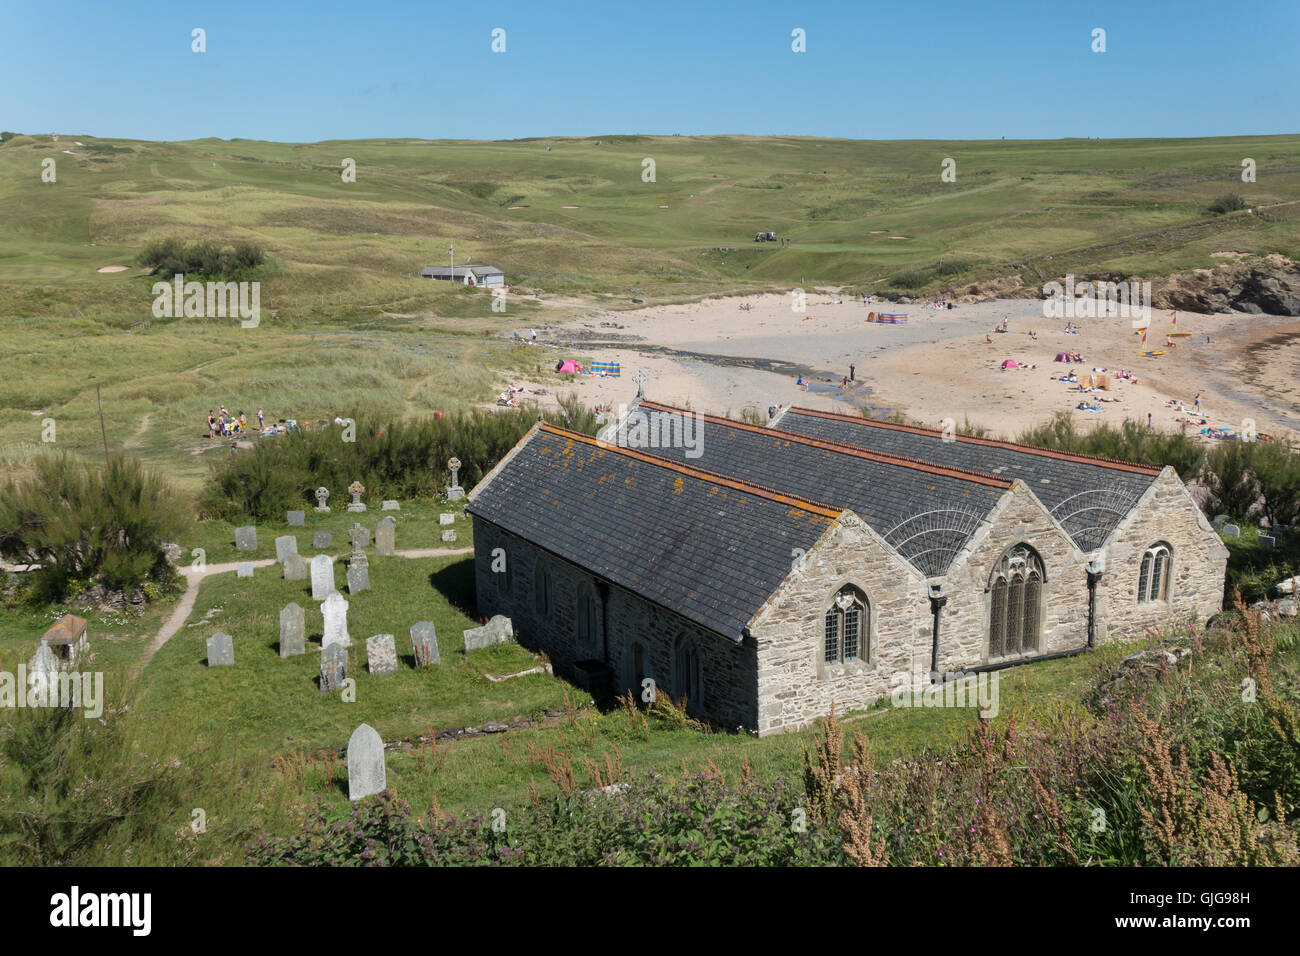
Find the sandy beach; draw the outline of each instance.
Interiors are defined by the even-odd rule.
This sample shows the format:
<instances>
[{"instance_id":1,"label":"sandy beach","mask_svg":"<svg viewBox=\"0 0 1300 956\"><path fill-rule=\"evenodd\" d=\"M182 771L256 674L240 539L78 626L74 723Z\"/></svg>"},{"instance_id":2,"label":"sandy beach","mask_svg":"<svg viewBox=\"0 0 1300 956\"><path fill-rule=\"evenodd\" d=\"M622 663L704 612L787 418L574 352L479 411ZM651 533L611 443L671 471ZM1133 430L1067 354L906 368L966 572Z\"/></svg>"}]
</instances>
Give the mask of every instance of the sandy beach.
<instances>
[{"instance_id":1,"label":"sandy beach","mask_svg":"<svg viewBox=\"0 0 1300 956\"><path fill-rule=\"evenodd\" d=\"M550 370L561 357L621 363L621 378L575 376L570 387L546 381L544 403L563 391L576 392L587 404L621 404L635 396L638 369L647 375L646 394L654 399L723 414L790 404L845 412L854 406L901 410L908 419L938 427L944 419L977 424L1007 438L1059 411L1074 410L1078 424L1151 419L1157 428L1176 429L1182 424L1242 429L1251 419L1259 432L1280 435L1300 431L1300 320L1284 317L1178 313L1176 331L1191 334L1169 340L1171 313L1152 309L1146 348L1166 352L1156 357L1140 357L1142 336L1132 317L1047 318L1038 300L998 300L943 309L854 301L833 290L808 291L803 313L794 311L790 294L724 298L631 311L590 313L579 319L538 326L540 365ZM1082 393L1057 379L1073 370L1079 374L1108 373L1111 388ZM866 321L870 312L906 313L907 325L887 325ZM1083 362L1070 365L1053 361L1059 352L1078 352ZM1080 401L1097 402L1100 412L1076 410ZM1130 381L1115 377L1120 369L1132 373ZM855 365L851 386L840 387ZM1202 413L1197 416L1194 401L1200 394ZM1021 367L1003 369L1006 359ZM1070 321L1079 331L1065 332Z\"/></svg>"}]
</instances>

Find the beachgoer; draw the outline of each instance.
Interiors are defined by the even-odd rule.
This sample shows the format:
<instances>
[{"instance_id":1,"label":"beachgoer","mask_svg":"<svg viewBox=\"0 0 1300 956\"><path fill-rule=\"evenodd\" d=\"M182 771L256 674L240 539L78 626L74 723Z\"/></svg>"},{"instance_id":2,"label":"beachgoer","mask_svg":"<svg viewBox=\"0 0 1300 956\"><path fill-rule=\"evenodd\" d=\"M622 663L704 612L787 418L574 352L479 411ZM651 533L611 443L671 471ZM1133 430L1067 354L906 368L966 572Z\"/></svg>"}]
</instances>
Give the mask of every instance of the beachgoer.
<instances>
[{"instance_id":1,"label":"beachgoer","mask_svg":"<svg viewBox=\"0 0 1300 956\"><path fill-rule=\"evenodd\" d=\"M1154 430L1153 418L1152 413L1148 413L1148 419L1147 426L1149 430Z\"/></svg>"},{"instance_id":2,"label":"beachgoer","mask_svg":"<svg viewBox=\"0 0 1300 956\"><path fill-rule=\"evenodd\" d=\"M1195 406L1199 415L1201 409L1201 398L1199 392L1195 397Z\"/></svg>"},{"instance_id":3,"label":"beachgoer","mask_svg":"<svg viewBox=\"0 0 1300 956\"><path fill-rule=\"evenodd\" d=\"M213 413L213 410L209 410L207 419L209 434L208 436L210 440L215 438L216 434L217 424L216 419Z\"/></svg>"},{"instance_id":4,"label":"beachgoer","mask_svg":"<svg viewBox=\"0 0 1300 956\"><path fill-rule=\"evenodd\" d=\"M849 367L849 381L855 381L855 365L851 364Z\"/></svg>"},{"instance_id":5,"label":"beachgoer","mask_svg":"<svg viewBox=\"0 0 1300 956\"><path fill-rule=\"evenodd\" d=\"M258 424L260 431L264 426L264 418L263 411L262 407L259 407L257 412Z\"/></svg>"}]
</instances>

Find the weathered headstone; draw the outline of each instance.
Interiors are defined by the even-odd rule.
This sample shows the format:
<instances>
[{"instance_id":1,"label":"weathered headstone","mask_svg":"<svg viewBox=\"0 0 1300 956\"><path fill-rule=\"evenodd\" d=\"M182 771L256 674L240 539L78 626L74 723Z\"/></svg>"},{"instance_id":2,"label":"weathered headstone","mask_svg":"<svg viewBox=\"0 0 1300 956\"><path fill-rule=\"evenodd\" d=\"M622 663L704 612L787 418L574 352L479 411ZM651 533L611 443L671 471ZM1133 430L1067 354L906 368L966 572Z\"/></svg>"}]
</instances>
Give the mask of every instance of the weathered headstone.
<instances>
[{"instance_id":1,"label":"weathered headstone","mask_svg":"<svg viewBox=\"0 0 1300 956\"><path fill-rule=\"evenodd\" d=\"M206 640L207 651L207 663L208 667L225 666L233 666L233 640L230 635L223 632L216 632Z\"/></svg>"},{"instance_id":2,"label":"weathered headstone","mask_svg":"<svg viewBox=\"0 0 1300 956\"><path fill-rule=\"evenodd\" d=\"M298 552L297 538L293 534L275 537L275 542L277 561L282 563L291 556L296 556Z\"/></svg>"},{"instance_id":3,"label":"weathered headstone","mask_svg":"<svg viewBox=\"0 0 1300 956\"><path fill-rule=\"evenodd\" d=\"M280 629L279 652L281 658L305 653L305 616L304 611L296 602L288 604L280 613Z\"/></svg>"},{"instance_id":4,"label":"weathered headstone","mask_svg":"<svg viewBox=\"0 0 1300 956\"><path fill-rule=\"evenodd\" d=\"M300 527L305 525L305 511L299 510L291 510L287 512L287 522L290 527Z\"/></svg>"},{"instance_id":5,"label":"weathered headstone","mask_svg":"<svg viewBox=\"0 0 1300 956\"><path fill-rule=\"evenodd\" d=\"M353 500L348 504L346 510L349 512L365 512L368 508L360 499L361 494L365 492L365 486L358 481L354 481L347 489Z\"/></svg>"},{"instance_id":6,"label":"weathered headstone","mask_svg":"<svg viewBox=\"0 0 1300 956\"><path fill-rule=\"evenodd\" d=\"M235 539L236 549L242 551L257 551L257 526L249 525L235 528Z\"/></svg>"},{"instance_id":7,"label":"weathered headstone","mask_svg":"<svg viewBox=\"0 0 1300 956\"><path fill-rule=\"evenodd\" d=\"M324 600L330 593L334 592L334 572L332 559L329 555L319 554L312 558L311 569L312 599L317 600Z\"/></svg>"},{"instance_id":8,"label":"weathered headstone","mask_svg":"<svg viewBox=\"0 0 1300 956\"><path fill-rule=\"evenodd\" d=\"M237 566L237 578L252 578L254 573L254 568L252 562L240 562Z\"/></svg>"},{"instance_id":9,"label":"weathered headstone","mask_svg":"<svg viewBox=\"0 0 1300 956\"><path fill-rule=\"evenodd\" d=\"M381 520L377 527L375 537L375 551L378 556L393 556L395 552L395 540L396 520L389 516Z\"/></svg>"},{"instance_id":10,"label":"weathered headstone","mask_svg":"<svg viewBox=\"0 0 1300 956\"><path fill-rule=\"evenodd\" d=\"M349 535L354 553L361 549L370 546L370 533L368 529L363 527L358 523L354 523L353 528L349 531Z\"/></svg>"},{"instance_id":11,"label":"weathered headstone","mask_svg":"<svg viewBox=\"0 0 1300 956\"><path fill-rule=\"evenodd\" d=\"M379 734L369 724L361 724L351 735L347 749L349 799L355 801L380 792L386 789L386 773L384 744Z\"/></svg>"},{"instance_id":12,"label":"weathered headstone","mask_svg":"<svg viewBox=\"0 0 1300 956\"><path fill-rule=\"evenodd\" d=\"M287 558L283 565L283 578L286 580L306 580L308 576L308 565L305 558L296 554Z\"/></svg>"},{"instance_id":13,"label":"weathered headstone","mask_svg":"<svg viewBox=\"0 0 1300 956\"><path fill-rule=\"evenodd\" d=\"M470 651L490 646L495 644L509 642L514 639L511 619L503 615L494 615L487 624L480 627L463 631L465 650Z\"/></svg>"},{"instance_id":14,"label":"weathered headstone","mask_svg":"<svg viewBox=\"0 0 1300 956\"><path fill-rule=\"evenodd\" d=\"M439 513L439 525L453 525L455 518L455 513Z\"/></svg>"},{"instance_id":15,"label":"weathered headstone","mask_svg":"<svg viewBox=\"0 0 1300 956\"><path fill-rule=\"evenodd\" d=\"M324 647L321 655L320 676L320 692L331 692L342 688L347 679L347 652L342 644L334 644Z\"/></svg>"},{"instance_id":16,"label":"weathered headstone","mask_svg":"<svg viewBox=\"0 0 1300 956\"><path fill-rule=\"evenodd\" d=\"M414 653L416 667L424 667L439 662L440 657L437 642L435 624L430 621L422 621L417 623L410 628L410 637Z\"/></svg>"},{"instance_id":17,"label":"weathered headstone","mask_svg":"<svg viewBox=\"0 0 1300 956\"><path fill-rule=\"evenodd\" d=\"M453 529L444 529L441 533L441 541L447 543L453 543L457 541L457 532Z\"/></svg>"},{"instance_id":18,"label":"weathered headstone","mask_svg":"<svg viewBox=\"0 0 1300 956\"><path fill-rule=\"evenodd\" d=\"M1222 534L1227 537L1236 538L1240 537L1240 529L1237 525L1229 523L1224 525L1221 530Z\"/></svg>"},{"instance_id":19,"label":"weathered headstone","mask_svg":"<svg viewBox=\"0 0 1300 956\"><path fill-rule=\"evenodd\" d=\"M330 496L329 490L323 486L316 488L315 495L317 501L317 505L314 511L321 512L331 512L326 503Z\"/></svg>"},{"instance_id":20,"label":"weathered headstone","mask_svg":"<svg viewBox=\"0 0 1300 956\"><path fill-rule=\"evenodd\" d=\"M356 562L350 562L346 574L348 593L355 594L363 591L370 590L371 586L368 571L368 564Z\"/></svg>"},{"instance_id":21,"label":"weathered headstone","mask_svg":"<svg viewBox=\"0 0 1300 956\"><path fill-rule=\"evenodd\" d=\"M1258 540L1261 547L1269 549L1275 548L1276 544L1276 537L1269 535L1260 535Z\"/></svg>"},{"instance_id":22,"label":"weathered headstone","mask_svg":"<svg viewBox=\"0 0 1300 956\"><path fill-rule=\"evenodd\" d=\"M383 500L381 506L381 510L386 511L400 511L400 505L398 501L394 500Z\"/></svg>"},{"instance_id":23,"label":"weathered headstone","mask_svg":"<svg viewBox=\"0 0 1300 956\"><path fill-rule=\"evenodd\" d=\"M462 464L458 458L453 457L447 461L451 476L451 480L446 495L448 500L460 500L464 498L465 492L463 488L459 485L458 474Z\"/></svg>"},{"instance_id":24,"label":"weathered headstone","mask_svg":"<svg viewBox=\"0 0 1300 956\"><path fill-rule=\"evenodd\" d=\"M322 606L324 625L322 640L322 646L327 647L334 644L349 646L351 642L348 632L346 619L349 603L339 592L333 591L326 597Z\"/></svg>"},{"instance_id":25,"label":"weathered headstone","mask_svg":"<svg viewBox=\"0 0 1300 956\"><path fill-rule=\"evenodd\" d=\"M367 658L370 674L384 674L396 672L398 665L394 634L377 634L366 639Z\"/></svg>"},{"instance_id":26,"label":"weathered headstone","mask_svg":"<svg viewBox=\"0 0 1300 956\"><path fill-rule=\"evenodd\" d=\"M332 547L332 535L330 531L315 531L313 537L313 547L317 549L326 549Z\"/></svg>"},{"instance_id":27,"label":"weathered headstone","mask_svg":"<svg viewBox=\"0 0 1300 956\"><path fill-rule=\"evenodd\" d=\"M58 661L47 641L43 639L39 643L37 650L27 663L28 687L18 689L18 693L23 694L30 703L42 706L50 705L58 692Z\"/></svg>"}]
</instances>

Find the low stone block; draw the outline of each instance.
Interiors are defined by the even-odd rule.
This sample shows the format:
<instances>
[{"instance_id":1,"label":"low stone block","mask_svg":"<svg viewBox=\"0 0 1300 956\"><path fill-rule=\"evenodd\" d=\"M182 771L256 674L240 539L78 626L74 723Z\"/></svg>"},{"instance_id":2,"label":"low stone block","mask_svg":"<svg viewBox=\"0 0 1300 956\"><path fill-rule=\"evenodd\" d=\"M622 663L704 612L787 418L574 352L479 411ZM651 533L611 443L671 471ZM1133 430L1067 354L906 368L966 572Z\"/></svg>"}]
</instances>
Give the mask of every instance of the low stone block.
<instances>
[{"instance_id":1,"label":"low stone block","mask_svg":"<svg viewBox=\"0 0 1300 956\"><path fill-rule=\"evenodd\" d=\"M444 526L453 524L455 519L455 513L439 513L439 524Z\"/></svg>"},{"instance_id":2,"label":"low stone block","mask_svg":"<svg viewBox=\"0 0 1300 956\"><path fill-rule=\"evenodd\" d=\"M514 640L513 629L511 619L503 615L494 615L486 624L480 627L462 631L466 651L479 649L501 643L506 643Z\"/></svg>"},{"instance_id":3,"label":"low stone block","mask_svg":"<svg viewBox=\"0 0 1300 956\"><path fill-rule=\"evenodd\" d=\"M328 531L315 531L313 537L313 547L318 550L323 549L329 549L332 545L332 534Z\"/></svg>"},{"instance_id":4,"label":"low stone block","mask_svg":"<svg viewBox=\"0 0 1300 956\"><path fill-rule=\"evenodd\" d=\"M453 543L457 541L457 532L453 529L444 529L441 533L441 541L445 543Z\"/></svg>"},{"instance_id":5,"label":"low stone block","mask_svg":"<svg viewBox=\"0 0 1300 956\"><path fill-rule=\"evenodd\" d=\"M299 510L292 510L287 512L287 522L289 526L300 527L305 525L305 511Z\"/></svg>"},{"instance_id":6,"label":"low stone block","mask_svg":"<svg viewBox=\"0 0 1300 956\"><path fill-rule=\"evenodd\" d=\"M381 505L381 510L386 511L400 511L400 505L398 501L394 500L384 500Z\"/></svg>"},{"instance_id":7,"label":"low stone block","mask_svg":"<svg viewBox=\"0 0 1300 956\"><path fill-rule=\"evenodd\" d=\"M240 562L237 566L237 578L252 578L254 573L253 563L249 562Z\"/></svg>"}]
</instances>

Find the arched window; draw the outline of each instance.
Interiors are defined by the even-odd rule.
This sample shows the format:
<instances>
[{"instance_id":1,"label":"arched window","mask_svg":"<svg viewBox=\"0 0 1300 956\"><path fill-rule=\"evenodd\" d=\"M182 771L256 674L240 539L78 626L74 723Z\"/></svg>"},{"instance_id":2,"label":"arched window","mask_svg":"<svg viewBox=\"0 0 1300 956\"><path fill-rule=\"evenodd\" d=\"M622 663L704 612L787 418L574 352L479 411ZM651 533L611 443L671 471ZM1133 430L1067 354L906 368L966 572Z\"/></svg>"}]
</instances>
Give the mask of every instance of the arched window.
<instances>
[{"instance_id":1,"label":"arched window","mask_svg":"<svg viewBox=\"0 0 1300 956\"><path fill-rule=\"evenodd\" d=\"M626 667L625 681L627 688L632 691L636 699L640 701L643 690L643 681L647 677L646 668L646 655L644 645L638 642L633 642L628 648L625 667Z\"/></svg>"},{"instance_id":2,"label":"arched window","mask_svg":"<svg viewBox=\"0 0 1300 956\"><path fill-rule=\"evenodd\" d=\"M585 584L578 592L575 620L576 635L579 646L584 652L593 653L598 650L600 639L600 607L599 600L590 587Z\"/></svg>"},{"instance_id":3,"label":"arched window","mask_svg":"<svg viewBox=\"0 0 1300 956\"><path fill-rule=\"evenodd\" d=\"M700 714L702 706L702 674L698 650L693 639L684 635L678 638L674 650L674 697L679 700L685 697L687 712L692 715Z\"/></svg>"},{"instance_id":4,"label":"arched window","mask_svg":"<svg viewBox=\"0 0 1300 956\"><path fill-rule=\"evenodd\" d=\"M534 603L536 612L540 615L549 616L552 606L552 582L550 569L544 559L539 559L535 565L533 586L534 590Z\"/></svg>"},{"instance_id":5,"label":"arched window","mask_svg":"<svg viewBox=\"0 0 1300 956\"><path fill-rule=\"evenodd\" d=\"M1171 559L1171 551L1168 545L1162 542L1150 547L1144 552L1140 567L1137 597L1137 603L1149 603L1157 601L1167 601Z\"/></svg>"},{"instance_id":6,"label":"arched window","mask_svg":"<svg viewBox=\"0 0 1300 956\"><path fill-rule=\"evenodd\" d=\"M844 586L835 596L824 617L824 651L823 660L825 664L840 664L852 661L866 660L868 656L869 624L869 603L861 591L851 586Z\"/></svg>"},{"instance_id":7,"label":"arched window","mask_svg":"<svg viewBox=\"0 0 1300 956\"><path fill-rule=\"evenodd\" d=\"M998 563L990 578L990 613L988 658L999 658L1037 650L1040 634L1042 588L1045 578L1042 562L1037 553L1026 544L1019 544L1009 550Z\"/></svg>"}]
</instances>

